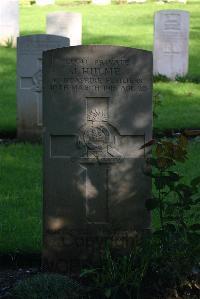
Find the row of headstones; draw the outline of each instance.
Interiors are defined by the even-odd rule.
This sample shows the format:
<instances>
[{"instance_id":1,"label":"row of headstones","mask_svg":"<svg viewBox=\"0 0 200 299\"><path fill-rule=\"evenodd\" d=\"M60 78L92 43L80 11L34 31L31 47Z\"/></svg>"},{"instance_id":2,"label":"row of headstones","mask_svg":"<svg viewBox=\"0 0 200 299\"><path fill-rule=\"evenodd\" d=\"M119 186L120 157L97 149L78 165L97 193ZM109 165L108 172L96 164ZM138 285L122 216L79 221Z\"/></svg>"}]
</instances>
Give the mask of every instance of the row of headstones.
<instances>
[{"instance_id":1,"label":"row of headstones","mask_svg":"<svg viewBox=\"0 0 200 299\"><path fill-rule=\"evenodd\" d=\"M43 6L46 5L50 5L55 4L55 0L36 0L36 4L39 5ZM111 0L92 0L92 3L98 5L106 5L111 4ZM162 1L162 0L160 1L158 0L158 2L163 3L175 2L184 3L184 4L188 1L186 0L166 0ZM127 0L127 3L143 3L147 2L147 0Z\"/></svg>"},{"instance_id":2,"label":"row of headstones","mask_svg":"<svg viewBox=\"0 0 200 299\"><path fill-rule=\"evenodd\" d=\"M82 22L81 15L76 13L52 13L47 16L47 34L26 36L18 38L17 55L17 76L18 80L17 89L17 125L18 137L22 139L28 139L32 140L40 138L42 127L42 55L43 51L57 48L81 45L82 33ZM178 75L182 76L188 73L188 51L189 29L189 13L185 11L175 10L165 10L157 12L155 16L154 39L154 75L161 74L173 79ZM13 10L9 10L11 20L14 20L13 13L17 11L16 7L12 6ZM7 22L12 28L17 24ZM0 25L0 32L6 28ZM9 11L5 11L5 15Z\"/></svg>"},{"instance_id":3,"label":"row of headstones","mask_svg":"<svg viewBox=\"0 0 200 299\"><path fill-rule=\"evenodd\" d=\"M80 45L82 42L82 18L81 14L77 13L72 13L53 13L47 15L46 24L46 30L47 34L53 34L70 38L70 46ZM17 38L19 35L19 0L1 0L0 3L0 44L5 45L9 43L15 46Z\"/></svg>"}]
</instances>

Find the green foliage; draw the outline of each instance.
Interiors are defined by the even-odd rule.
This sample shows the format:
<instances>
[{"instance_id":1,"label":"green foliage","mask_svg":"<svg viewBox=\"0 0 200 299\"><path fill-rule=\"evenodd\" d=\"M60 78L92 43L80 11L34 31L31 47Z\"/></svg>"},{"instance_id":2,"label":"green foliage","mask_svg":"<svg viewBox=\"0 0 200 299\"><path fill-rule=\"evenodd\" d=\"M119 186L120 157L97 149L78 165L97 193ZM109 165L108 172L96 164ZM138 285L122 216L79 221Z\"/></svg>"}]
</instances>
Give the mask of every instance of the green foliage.
<instances>
[{"instance_id":1,"label":"green foliage","mask_svg":"<svg viewBox=\"0 0 200 299\"><path fill-rule=\"evenodd\" d=\"M92 298L96 298L98 295L102 298L132 298L133 294L139 294L140 288L141 283L148 264L145 258L139 258L141 254L141 249L139 246L135 246L135 248L127 255L117 257L111 254L110 250L107 248L103 256L102 260L101 267L93 269L84 269L81 274L81 277L88 277L91 281L91 294Z\"/></svg>"},{"instance_id":2,"label":"green foliage","mask_svg":"<svg viewBox=\"0 0 200 299\"><path fill-rule=\"evenodd\" d=\"M100 267L93 269L84 270L81 275L88 278L94 298L96 294L101 294L101 298L111 298L115 299L126 298L144 299L171 298L182 296L181 298L187 298L184 293L185 289L191 298L198 298L199 288L197 283L192 287L192 281L195 281L194 272L199 272L200 252L200 226L199 222L192 222L188 214L192 211L197 211L200 205L200 177L193 178L189 183L184 182L182 173L173 168L179 163L185 163L187 159L187 140L184 136L180 136L176 141L164 140L155 142L155 157L149 158L147 162L151 165L153 169L152 173L147 173L154 181L156 191L152 198L146 200L146 205L147 209L157 211L159 220L159 227L155 229L149 234L136 240L136 245L131 250L129 254L116 257L112 251L106 250L105 254L102 259Z\"/></svg>"},{"instance_id":3,"label":"green foliage","mask_svg":"<svg viewBox=\"0 0 200 299\"><path fill-rule=\"evenodd\" d=\"M156 283L159 288L170 289L175 289L177 293L191 274L195 268L198 269L200 260L200 224L195 222L191 224L190 213L196 211L196 215L200 209L200 177L196 177L188 183L183 182L183 174L179 171L174 171L174 167L178 163L185 163L187 158L187 139L182 135L175 141L164 140L155 143L155 158L150 158L148 162L153 166L153 171L151 175L154 181L156 188L156 192L152 198L146 201L146 205L149 210L154 210L158 211L160 225L158 229L153 231L151 238L151 249L156 250L151 255L150 265L147 277L152 277L151 287Z\"/></svg>"},{"instance_id":4,"label":"green foliage","mask_svg":"<svg viewBox=\"0 0 200 299\"><path fill-rule=\"evenodd\" d=\"M51 274L45 273L47 274L40 274L32 276L32 277L17 283L12 292L12 298L21 299L56 299L54 298L61 299L65 299L86 298L83 293L85 292L84 288L80 284L66 276L61 275L57 274Z\"/></svg>"}]
</instances>

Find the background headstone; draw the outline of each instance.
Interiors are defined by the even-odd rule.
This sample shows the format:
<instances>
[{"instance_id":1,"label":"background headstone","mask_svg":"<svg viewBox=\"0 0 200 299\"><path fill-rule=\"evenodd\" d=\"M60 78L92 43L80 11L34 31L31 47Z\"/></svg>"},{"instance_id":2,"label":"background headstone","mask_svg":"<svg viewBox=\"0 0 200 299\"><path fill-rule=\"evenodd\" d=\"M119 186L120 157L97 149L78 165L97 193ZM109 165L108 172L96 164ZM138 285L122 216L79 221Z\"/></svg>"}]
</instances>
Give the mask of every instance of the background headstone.
<instances>
[{"instance_id":1,"label":"background headstone","mask_svg":"<svg viewBox=\"0 0 200 299\"><path fill-rule=\"evenodd\" d=\"M135 236L135 232L148 229L150 224L150 215L145 206L145 201L151 194L151 179L144 174L146 152L140 147L152 138L152 56L151 52L129 48L110 46L79 46L45 52L43 56L43 73L44 83L43 87L44 139L45 156L44 161L44 235L43 262L44 268L60 272L74 269L88 258L92 263L106 246L106 242L110 240L113 248L121 250L131 246Z\"/></svg>"},{"instance_id":2,"label":"background headstone","mask_svg":"<svg viewBox=\"0 0 200 299\"><path fill-rule=\"evenodd\" d=\"M64 37L42 34L40 35L35 35L25 36L18 38L17 47L17 128L18 138L26 140L32 140L41 138L42 126L42 53L46 50L69 46L69 39Z\"/></svg>"},{"instance_id":3,"label":"background headstone","mask_svg":"<svg viewBox=\"0 0 200 299\"><path fill-rule=\"evenodd\" d=\"M107 5L111 4L111 0L92 0L92 4L99 5Z\"/></svg>"},{"instance_id":4,"label":"background headstone","mask_svg":"<svg viewBox=\"0 0 200 299\"><path fill-rule=\"evenodd\" d=\"M11 45L16 46L16 42L17 38L19 35L19 0L0 0L0 45L6 45L10 44Z\"/></svg>"},{"instance_id":5,"label":"background headstone","mask_svg":"<svg viewBox=\"0 0 200 299\"><path fill-rule=\"evenodd\" d=\"M154 76L159 74L164 75L174 80L176 76L183 76L187 74L188 68L188 62L189 30L189 14L187 11L177 10L163 10L155 13L154 34L154 54L153 58L154 64Z\"/></svg>"},{"instance_id":6,"label":"background headstone","mask_svg":"<svg viewBox=\"0 0 200 299\"><path fill-rule=\"evenodd\" d=\"M164 2L168 3L173 2L177 2L185 4L187 3L187 0L165 0Z\"/></svg>"},{"instance_id":7,"label":"background headstone","mask_svg":"<svg viewBox=\"0 0 200 299\"><path fill-rule=\"evenodd\" d=\"M144 3L147 1L145 0L127 0L127 3L131 4L134 3Z\"/></svg>"},{"instance_id":8,"label":"background headstone","mask_svg":"<svg viewBox=\"0 0 200 299\"><path fill-rule=\"evenodd\" d=\"M41 6L50 5L51 5L55 4L55 0L36 0L36 4Z\"/></svg>"},{"instance_id":9,"label":"background headstone","mask_svg":"<svg viewBox=\"0 0 200 299\"><path fill-rule=\"evenodd\" d=\"M47 15L46 26L46 30L47 34L53 34L61 36L65 36L70 38L70 46L82 45L82 16L80 13L62 12L58 12L56 13L51 13Z\"/></svg>"}]
</instances>

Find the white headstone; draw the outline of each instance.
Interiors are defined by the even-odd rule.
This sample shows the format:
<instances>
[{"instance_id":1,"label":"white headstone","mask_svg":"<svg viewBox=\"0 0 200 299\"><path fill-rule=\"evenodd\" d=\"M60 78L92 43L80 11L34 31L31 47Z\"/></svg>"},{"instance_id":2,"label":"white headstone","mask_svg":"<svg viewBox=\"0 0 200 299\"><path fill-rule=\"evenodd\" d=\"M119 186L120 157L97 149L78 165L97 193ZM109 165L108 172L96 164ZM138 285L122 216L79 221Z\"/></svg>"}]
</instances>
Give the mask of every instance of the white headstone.
<instances>
[{"instance_id":1,"label":"white headstone","mask_svg":"<svg viewBox=\"0 0 200 299\"><path fill-rule=\"evenodd\" d=\"M72 46L81 45L82 43L82 16L80 13L62 12L58 12L56 13L51 13L47 15L46 26L46 30L47 34L52 34L56 35L63 36L70 38L70 45Z\"/></svg>"},{"instance_id":2,"label":"white headstone","mask_svg":"<svg viewBox=\"0 0 200 299\"><path fill-rule=\"evenodd\" d=\"M111 0L92 0L92 4L99 5L106 5L111 4Z\"/></svg>"},{"instance_id":3,"label":"white headstone","mask_svg":"<svg viewBox=\"0 0 200 299\"><path fill-rule=\"evenodd\" d=\"M154 34L154 55L153 59L154 63L154 76L159 74L167 76L168 78L175 79L176 76L183 76L187 74L188 68L188 54L189 32L189 14L187 11L179 10L163 10L155 13Z\"/></svg>"},{"instance_id":4,"label":"white headstone","mask_svg":"<svg viewBox=\"0 0 200 299\"><path fill-rule=\"evenodd\" d=\"M69 46L69 39L65 37L56 36L52 35L40 34L42 35L34 35L19 37L17 41L17 128L18 138L25 140L36 140L41 138L42 128L43 123L42 114L42 57L43 51Z\"/></svg>"},{"instance_id":5,"label":"white headstone","mask_svg":"<svg viewBox=\"0 0 200 299\"><path fill-rule=\"evenodd\" d=\"M36 4L41 6L50 5L51 5L55 4L55 0L36 0Z\"/></svg>"},{"instance_id":6,"label":"white headstone","mask_svg":"<svg viewBox=\"0 0 200 299\"><path fill-rule=\"evenodd\" d=\"M19 0L0 0L0 43L1 45L5 45L9 43L14 46L16 45L16 40L19 35Z\"/></svg>"}]
</instances>

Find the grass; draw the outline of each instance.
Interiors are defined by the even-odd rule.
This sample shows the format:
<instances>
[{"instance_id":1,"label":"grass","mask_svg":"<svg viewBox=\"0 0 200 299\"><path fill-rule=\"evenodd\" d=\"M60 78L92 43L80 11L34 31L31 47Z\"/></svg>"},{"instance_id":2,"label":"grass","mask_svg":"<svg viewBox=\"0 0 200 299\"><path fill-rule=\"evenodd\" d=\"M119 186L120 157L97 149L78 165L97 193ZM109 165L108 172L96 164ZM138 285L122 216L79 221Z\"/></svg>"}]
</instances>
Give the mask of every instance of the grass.
<instances>
[{"instance_id":1,"label":"grass","mask_svg":"<svg viewBox=\"0 0 200 299\"><path fill-rule=\"evenodd\" d=\"M20 143L6 146L0 146L0 162L1 166L0 171L0 240L0 252L16 252L20 251L30 252L34 251L35 252L39 251L41 247L41 221L42 217L41 212L42 203L41 188L42 184L41 177L42 174L41 169L41 146Z\"/></svg>"},{"instance_id":2,"label":"grass","mask_svg":"<svg viewBox=\"0 0 200 299\"><path fill-rule=\"evenodd\" d=\"M154 121L154 129L164 130L174 128L172 129L195 128L200 128L200 84L172 82L168 83L160 82L155 84L154 85L154 92L157 93L159 92L161 100L161 104L155 110L158 116Z\"/></svg>"},{"instance_id":3,"label":"grass","mask_svg":"<svg viewBox=\"0 0 200 299\"><path fill-rule=\"evenodd\" d=\"M124 5L116 5L115 3L107 6L83 5L81 1L67 0L56 0L57 5L43 7L22 5L20 7L20 27L21 35L43 33L45 32L45 20L47 13L55 11L67 11L80 12L83 17L83 44L102 44L119 45L144 49L149 50L153 50L153 17L155 12L161 9L183 9L190 11L190 60L188 77L199 81L200 69L199 51L200 29L200 11L199 0L189 0L187 5L175 3L160 5L152 2L148 2L144 4ZM166 83L154 83L154 89L160 91L163 96L164 101L162 106L159 110L159 119L155 121L154 127L163 129L191 127L196 128L200 128L198 103L199 101L199 84L185 83L177 83L170 82ZM7 133L14 133L16 130L16 79L15 71L16 65L16 53L15 49L0 47L0 75L3 79L0 83L0 134Z\"/></svg>"},{"instance_id":4,"label":"grass","mask_svg":"<svg viewBox=\"0 0 200 299\"><path fill-rule=\"evenodd\" d=\"M41 251L42 223L42 175L41 162L42 150L41 146L21 143L15 143L17 144L3 145L0 146L1 167L0 172L0 217L1 221L0 226L0 253L27 252L34 252L36 253ZM185 181L189 182L193 178L199 175L200 163L199 157L200 147L200 141L198 142L191 142L189 145L189 158L185 164L181 164L177 166L181 171L185 177ZM157 225L157 218L155 214L153 220L153 226Z\"/></svg>"},{"instance_id":5,"label":"grass","mask_svg":"<svg viewBox=\"0 0 200 299\"><path fill-rule=\"evenodd\" d=\"M16 128L16 60L15 49L11 49L0 47L0 79L1 77L0 84L0 130L1 134L4 133L11 133L15 132Z\"/></svg>"}]
</instances>

